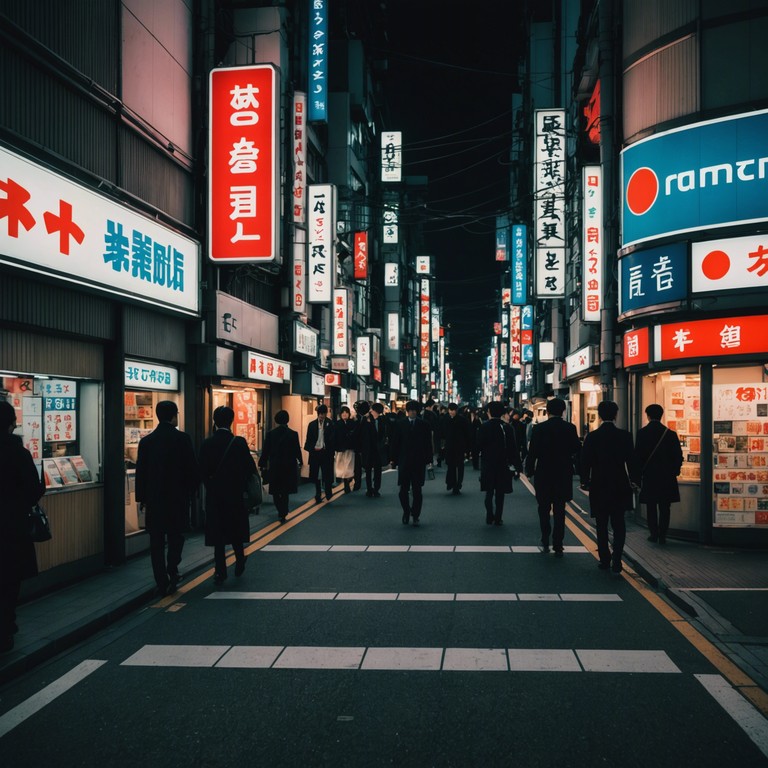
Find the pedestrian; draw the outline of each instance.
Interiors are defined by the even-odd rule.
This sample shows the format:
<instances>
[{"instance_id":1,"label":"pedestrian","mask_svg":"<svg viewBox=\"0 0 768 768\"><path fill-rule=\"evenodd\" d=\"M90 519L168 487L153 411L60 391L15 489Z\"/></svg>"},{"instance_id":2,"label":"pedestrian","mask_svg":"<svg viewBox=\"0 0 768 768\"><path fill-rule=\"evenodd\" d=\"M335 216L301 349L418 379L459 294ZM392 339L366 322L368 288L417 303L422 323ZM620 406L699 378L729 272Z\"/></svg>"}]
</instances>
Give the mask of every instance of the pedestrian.
<instances>
[{"instance_id":1,"label":"pedestrian","mask_svg":"<svg viewBox=\"0 0 768 768\"><path fill-rule=\"evenodd\" d=\"M422 509L423 499L422 489L425 481L426 467L432 465L433 455L431 433L429 426L424 420L418 417L422 405L413 399L406 403L406 418L399 421L393 433L390 449L390 465L398 469L399 498L403 512L402 519L403 524L407 525L412 515L413 525L418 526Z\"/></svg>"},{"instance_id":2,"label":"pedestrian","mask_svg":"<svg viewBox=\"0 0 768 768\"><path fill-rule=\"evenodd\" d=\"M519 477L522 467L514 432L510 426L501 419L507 409L501 401L492 401L487 405L488 420L481 425L478 431L478 446L480 457L480 477L481 491L485 491L486 524L503 525L504 496L513 491L513 477Z\"/></svg>"},{"instance_id":3,"label":"pedestrian","mask_svg":"<svg viewBox=\"0 0 768 768\"><path fill-rule=\"evenodd\" d=\"M615 402L606 400L598 404L598 416L601 421L600 427L586 435L581 452L580 468L581 488L589 493L591 515L595 517L599 560L599 569L611 569L616 576L622 572L622 556L626 536L625 511L632 506L632 491L627 469L631 465L633 454L632 435L627 431L616 427L615 422L619 408ZM609 521L613 532L613 554L609 548L608 529Z\"/></svg>"},{"instance_id":4,"label":"pedestrian","mask_svg":"<svg viewBox=\"0 0 768 768\"><path fill-rule=\"evenodd\" d=\"M348 406L344 405L339 408L339 418L334 424L335 438L335 460L334 467L336 479L343 481L345 493L349 493L351 489L351 483L354 476L355 454L355 421L351 419L351 412Z\"/></svg>"},{"instance_id":5,"label":"pedestrian","mask_svg":"<svg viewBox=\"0 0 768 768\"><path fill-rule=\"evenodd\" d=\"M215 583L220 584L228 577L225 550L226 544L231 544L236 558L234 574L239 578L245 570L244 543L250 539L249 512L245 504L244 495L249 477L256 472L256 466L245 439L233 435L231 428L234 418L234 411L226 406L220 406L213 411L214 434L203 442L200 452L200 473L206 490L205 509L205 545L214 547Z\"/></svg>"},{"instance_id":6,"label":"pedestrian","mask_svg":"<svg viewBox=\"0 0 768 768\"><path fill-rule=\"evenodd\" d=\"M356 436L355 449L354 482L352 487L353 491L359 491L362 486L362 474L363 470L362 463L362 455L360 445L360 427L367 418L370 408L370 404L364 400L359 400L354 403L353 407L355 411L354 424Z\"/></svg>"},{"instance_id":7,"label":"pedestrian","mask_svg":"<svg viewBox=\"0 0 768 768\"><path fill-rule=\"evenodd\" d=\"M478 437L479 429L483 422L480 408L473 409L470 425L471 426L472 452L472 464L474 470L478 470L480 465L478 442Z\"/></svg>"},{"instance_id":8,"label":"pedestrian","mask_svg":"<svg viewBox=\"0 0 768 768\"><path fill-rule=\"evenodd\" d=\"M458 407L456 403L448 403L448 413L443 424L444 446L444 452L446 463L446 488L454 495L459 495L462 488L464 476L464 465L465 457L471 446L472 436L470 424L465 418L458 413Z\"/></svg>"},{"instance_id":9,"label":"pedestrian","mask_svg":"<svg viewBox=\"0 0 768 768\"><path fill-rule=\"evenodd\" d=\"M520 451L521 459L524 463L527 456L527 448L528 444L527 433L527 425L523 420L523 413L515 408L511 413L511 419L510 423L513 428L517 440L517 444Z\"/></svg>"},{"instance_id":10,"label":"pedestrian","mask_svg":"<svg viewBox=\"0 0 768 768\"><path fill-rule=\"evenodd\" d=\"M549 552L550 532L552 536L552 547L556 557L562 557L565 526L565 504L573 498L573 485L574 467L578 465L578 456L581 446L575 426L562 418L567 405L562 399L552 398L546 404L548 419L534 426L525 464L525 474L533 480L538 508L541 534L541 549L544 554ZM550 524L550 508L552 509L553 525Z\"/></svg>"},{"instance_id":11,"label":"pedestrian","mask_svg":"<svg viewBox=\"0 0 768 768\"><path fill-rule=\"evenodd\" d=\"M383 405L377 401L371 404L368 419L362 422L360 427L362 431L360 441L361 448L362 466L365 471L366 487L366 497L380 497L380 493L382 473L382 466L387 462L386 436L385 423L382 417L384 410Z\"/></svg>"},{"instance_id":12,"label":"pedestrian","mask_svg":"<svg viewBox=\"0 0 768 768\"><path fill-rule=\"evenodd\" d=\"M632 469L632 480L640 488L639 501L646 504L649 533L648 541L665 544L670 521L670 503L681 501L677 479L680 473L683 461L683 457L678 434L660 422L664 412L660 404L650 404L644 409L649 423L639 430L636 437Z\"/></svg>"},{"instance_id":13,"label":"pedestrian","mask_svg":"<svg viewBox=\"0 0 768 768\"><path fill-rule=\"evenodd\" d=\"M10 402L0 400L0 653L12 650L14 643L14 635L18 630L16 622L16 609L22 580L37 576L38 570L35 547L29 529L29 512L46 491L30 453L24 446L21 437L13 434L16 427L16 412Z\"/></svg>"},{"instance_id":14,"label":"pedestrian","mask_svg":"<svg viewBox=\"0 0 768 768\"><path fill-rule=\"evenodd\" d=\"M430 439L431 439L433 459L436 452L439 451L440 439L439 415L434 410L436 405L435 401L430 397L426 402L423 411L423 419L429 426L431 433ZM441 465L440 457L438 456L437 466L440 467Z\"/></svg>"},{"instance_id":15,"label":"pedestrian","mask_svg":"<svg viewBox=\"0 0 768 768\"><path fill-rule=\"evenodd\" d=\"M303 464L302 455L297 432L288 427L289 415L287 411L281 410L275 414L274 420L277 426L266 435L262 452L258 464L275 505L280 523L285 523L289 506L289 495L298 491L298 470Z\"/></svg>"},{"instance_id":16,"label":"pedestrian","mask_svg":"<svg viewBox=\"0 0 768 768\"><path fill-rule=\"evenodd\" d=\"M135 474L136 499L145 513L145 526L149 536L151 562L158 595L174 594L181 577L178 568L181 561L184 539L183 533L188 529L190 506L199 485L198 465L190 436L178 429L178 406L173 400L158 401L155 410L159 425L139 442Z\"/></svg>"},{"instance_id":17,"label":"pedestrian","mask_svg":"<svg viewBox=\"0 0 768 768\"><path fill-rule=\"evenodd\" d=\"M321 404L316 407L317 418L308 424L304 448L309 457L309 478L315 485L315 502L320 503L322 499L322 491L324 488L326 499L331 500L333 493L334 467L334 456L335 452L333 424L328 417L328 409L325 404Z\"/></svg>"}]
</instances>

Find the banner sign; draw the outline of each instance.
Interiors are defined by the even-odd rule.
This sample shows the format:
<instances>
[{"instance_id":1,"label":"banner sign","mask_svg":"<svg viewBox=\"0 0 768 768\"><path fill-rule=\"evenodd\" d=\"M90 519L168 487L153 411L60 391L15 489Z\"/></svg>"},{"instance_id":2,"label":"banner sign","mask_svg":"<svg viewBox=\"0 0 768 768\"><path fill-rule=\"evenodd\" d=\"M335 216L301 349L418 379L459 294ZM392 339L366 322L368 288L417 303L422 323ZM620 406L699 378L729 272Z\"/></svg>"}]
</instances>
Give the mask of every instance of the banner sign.
<instances>
[{"instance_id":1,"label":"banner sign","mask_svg":"<svg viewBox=\"0 0 768 768\"><path fill-rule=\"evenodd\" d=\"M293 311L299 314L306 314L306 285L307 281L306 270L306 242L295 242L293 248L292 292L292 307ZM304 231L297 229L295 233L297 237L305 237Z\"/></svg>"},{"instance_id":2,"label":"banner sign","mask_svg":"<svg viewBox=\"0 0 768 768\"><path fill-rule=\"evenodd\" d=\"M519 368L521 364L521 308L518 306L512 306L510 313L510 367L515 368Z\"/></svg>"},{"instance_id":3,"label":"banner sign","mask_svg":"<svg viewBox=\"0 0 768 768\"><path fill-rule=\"evenodd\" d=\"M124 385L126 389L141 389L171 391L179 391L179 374L178 369L157 364L125 359L124 364Z\"/></svg>"},{"instance_id":4,"label":"banner sign","mask_svg":"<svg viewBox=\"0 0 768 768\"><path fill-rule=\"evenodd\" d=\"M359 336L356 341L356 373L361 376L370 376L372 371L371 364L371 338L368 336Z\"/></svg>"},{"instance_id":5,"label":"banner sign","mask_svg":"<svg viewBox=\"0 0 768 768\"><path fill-rule=\"evenodd\" d=\"M402 132L386 131L381 133L381 182L400 182L402 177Z\"/></svg>"},{"instance_id":6,"label":"banner sign","mask_svg":"<svg viewBox=\"0 0 768 768\"><path fill-rule=\"evenodd\" d=\"M495 260L498 262L505 262L509 260L508 246L509 234L509 219L507 215L501 215L496 217L496 243Z\"/></svg>"},{"instance_id":7,"label":"banner sign","mask_svg":"<svg viewBox=\"0 0 768 768\"><path fill-rule=\"evenodd\" d=\"M210 72L208 194L209 258L216 263L254 263L275 261L279 256L279 182L278 119L280 94L277 70L271 65L250 66L214 69Z\"/></svg>"},{"instance_id":8,"label":"banner sign","mask_svg":"<svg viewBox=\"0 0 768 768\"><path fill-rule=\"evenodd\" d=\"M583 219L582 248L583 261L582 276L583 290L582 317L585 322L600 322L603 291L603 200L602 167L597 166L585 166L582 171Z\"/></svg>"},{"instance_id":9,"label":"banner sign","mask_svg":"<svg viewBox=\"0 0 768 768\"><path fill-rule=\"evenodd\" d=\"M245 376L250 379L274 383L286 383L290 381L291 375L291 363L267 356L257 352L249 351L243 351L243 366Z\"/></svg>"},{"instance_id":10,"label":"banner sign","mask_svg":"<svg viewBox=\"0 0 768 768\"><path fill-rule=\"evenodd\" d=\"M387 350L400 350L400 317L399 313L393 312L387 312Z\"/></svg>"},{"instance_id":11,"label":"banner sign","mask_svg":"<svg viewBox=\"0 0 768 768\"><path fill-rule=\"evenodd\" d=\"M298 91L294 93L293 106L293 171L294 175L292 188L293 206L293 219L295 223L302 224L306 223L306 157L307 153L306 136L306 94Z\"/></svg>"},{"instance_id":12,"label":"banner sign","mask_svg":"<svg viewBox=\"0 0 768 768\"><path fill-rule=\"evenodd\" d=\"M692 293L716 291L728 291L744 289L768 288L768 235L744 237L695 243L691 244L691 271Z\"/></svg>"},{"instance_id":13,"label":"banner sign","mask_svg":"<svg viewBox=\"0 0 768 768\"><path fill-rule=\"evenodd\" d=\"M328 0L307 0L309 8L309 47L308 56L309 72L308 76L309 88L309 120L313 122L327 122L328 74Z\"/></svg>"},{"instance_id":14,"label":"banner sign","mask_svg":"<svg viewBox=\"0 0 768 768\"><path fill-rule=\"evenodd\" d=\"M768 177L765 158L768 154L768 109L715 119L670 130L632 144L621 153L622 203L622 245L626 246L664 236L733 225L768 221Z\"/></svg>"},{"instance_id":15,"label":"banner sign","mask_svg":"<svg viewBox=\"0 0 768 768\"><path fill-rule=\"evenodd\" d=\"M533 361L533 337L534 315L534 307L531 305L524 305L521 310L521 355L523 363L529 363Z\"/></svg>"},{"instance_id":16,"label":"banner sign","mask_svg":"<svg viewBox=\"0 0 768 768\"><path fill-rule=\"evenodd\" d=\"M687 284L688 266L686 242L677 242L669 245L635 252L619 260L619 315L668 302L684 300L687 296Z\"/></svg>"},{"instance_id":17,"label":"banner sign","mask_svg":"<svg viewBox=\"0 0 768 768\"><path fill-rule=\"evenodd\" d=\"M526 225L520 224L513 224L512 230L512 304L521 306L527 303L527 229Z\"/></svg>"},{"instance_id":18,"label":"banner sign","mask_svg":"<svg viewBox=\"0 0 768 768\"><path fill-rule=\"evenodd\" d=\"M310 185L308 196L308 266L307 270L308 290L308 302L313 303L330 303L334 280L335 256L334 250L335 226L336 188L332 185Z\"/></svg>"},{"instance_id":19,"label":"banner sign","mask_svg":"<svg viewBox=\"0 0 768 768\"><path fill-rule=\"evenodd\" d=\"M565 110L535 110L534 209L536 236L536 295L538 299L561 298L565 296L565 221L566 145Z\"/></svg>"},{"instance_id":20,"label":"banner sign","mask_svg":"<svg viewBox=\"0 0 768 768\"><path fill-rule=\"evenodd\" d=\"M384 244L397 244L399 237L399 228L398 224L399 220L398 205L395 203L384 204L383 213L383 231L382 240Z\"/></svg>"},{"instance_id":21,"label":"banner sign","mask_svg":"<svg viewBox=\"0 0 768 768\"><path fill-rule=\"evenodd\" d=\"M422 279L420 282L421 287L420 300L420 370L422 374L428 374L430 370L430 334L431 320L430 297L430 284L428 279Z\"/></svg>"},{"instance_id":22,"label":"banner sign","mask_svg":"<svg viewBox=\"0 0 768 768\"><path fill-rule=\"evenodd\" d=\"M387 262L384 266L384 283L385 287L399 287L399 263Z\"/></svg>"},{"instance_id":23,"label":"banner sign","mask_svg":"<svg viewBox=\"0 0 768 768\"><path fill-rule=\"evenodd\" d=\"M650 361L650 334L648 328L642 328L626 332L623 337L623 357L624 367L626 368L638 365L647 365Z\"/></svg>"},{"instance_id":24,"label":"banner sign","mask_svg":"<svg viewBox=\"0 0 768 768\"><path fill-rule=\"evenodd\" d=\"M333 293L333 318L332 355L346 356L348 353L348 328L349 324L348 303L348 294L347 289L335 289Z\"/></svg>"},{"instance_id":25,"label":"banner sign","mask_svg":"<svg viewBox=\"0 0 768 768\"><path fill-rule=\"evenodd\" d=\"M369 262L368 245L368 236L367 232L354 232L354 279L359 280L365 280L368 276L368 266Z\"/></svg>"},{"instance_id":26,"label":"banner sign","mask_svg":"<svg viewBox=\"0 0 768 768\"><path fill-rule=\"evenodd\" d=\"M429 275L431 270L430 263L430 256L416 256L416 273L419 275Z\"/></svg>"}]
</instances>

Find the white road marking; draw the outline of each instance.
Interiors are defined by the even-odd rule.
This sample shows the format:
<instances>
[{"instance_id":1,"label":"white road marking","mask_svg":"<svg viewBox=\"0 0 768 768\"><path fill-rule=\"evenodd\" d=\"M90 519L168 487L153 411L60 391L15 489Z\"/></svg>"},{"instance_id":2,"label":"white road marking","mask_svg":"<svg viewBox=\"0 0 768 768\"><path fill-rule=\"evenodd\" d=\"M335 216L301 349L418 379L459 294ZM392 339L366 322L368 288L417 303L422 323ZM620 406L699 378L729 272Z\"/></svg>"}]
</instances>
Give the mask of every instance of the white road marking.
<instances>
[{"instance_id":1,"label":"white road marking","mask_svg":"<svg viewBox=\"0 0 768 768\"><path fill-rule=\"evenodd\" d=\"M332 545L329 551L334 552L363 552L367 550L367 545Z\"/></svg>"},{"instance_id":2,"label":"white road marking","mask_svg":"<svg viewBox=\"0 0 768 768\"><path fill-rule=\"evenodd\" d=\"M452 546L440 546L418 545L413 545L408 548L410 552L439 553L453 552L455 548Z\"/></svg>"},{"instance_id":3,"label":"white road marking","mask_svg":"<svg viewBox=\"0 0 768 768\"><path fill-rule=\"evenodd\" d=\"M662 673L680 673L679 669L663 651L643 650L585 650L577 649L576 653L586 672Z\"/></svg>"},{"instance_id":4,"label":"white road marking","mask_svg":"<svg viewBox=\"0 0 768 768\"><path fill-rule=\"evenodd\" d=\"M33 715L105 664L106 660L85 660L56 680L0 717L0 739L28 718Z\"/></svg>"},{"instance_id":5,"label":"white road marking","mask_svg":"<svg viewBox=\"0 0 768 768\"><path fill-rule=\"evenodd\" d=\"M312 545L268 544L258 551L271 553L300 552L310 553L331 552L407 553L489 553L540 554L539 546L520 546L498 545L481 546L445 545ZM586 554L587 548L580 546L564 546L564 553Z\"/></svg>"},{"instance_id":6,"label":"white road marking","mask_svg":"<svg viewBox=\"0 0 768 768\"><path fill-rule=\"evenodd\" d=\"M122 666L212 667L235 668L388 670L499 671L527 672L550 671L564 672L681 673L664 651L540 649L410 648L387 647L245 646L164 646L148 645L122 663Z\"/></svg>"},{"instance_id":7,"label":"white road marking","mask_svg":"<svg viewBox=\"0 0 768 768\"><path fill-rule=\"evenodd\" d=\"M384 593L344 592L263 592L217 591L209 594L205 599L216 600L263 600L268 601L291 600L335 601L376 601L471 602L475 601L480 602L542 601L547 602L622 602L622 597L614 593L561 593L432 593L404 593L388 592Z\"/></svg>"},{"instance_id":8,"label":"white road marking","mask_svg":"<svg viewBox=\"0 0 768 768\"><path fill-rule=\"evenodd\" d=\"M502 553L509 554L511 550L509 546L494 545L496 546L456 546L454 551L457 553Z\"/></svg>"},{"instance_id":9,"label":"white road marking","mask_svg":"<svg viewBox=\"0 0 768 768\"><path fill-rule=\"evenodd\" d=\"M722 676L714 674L697 674L693 675L741 728L766 757L768 757L768 720L748 701L729 684Z\"/></svg>"}]
</instances>

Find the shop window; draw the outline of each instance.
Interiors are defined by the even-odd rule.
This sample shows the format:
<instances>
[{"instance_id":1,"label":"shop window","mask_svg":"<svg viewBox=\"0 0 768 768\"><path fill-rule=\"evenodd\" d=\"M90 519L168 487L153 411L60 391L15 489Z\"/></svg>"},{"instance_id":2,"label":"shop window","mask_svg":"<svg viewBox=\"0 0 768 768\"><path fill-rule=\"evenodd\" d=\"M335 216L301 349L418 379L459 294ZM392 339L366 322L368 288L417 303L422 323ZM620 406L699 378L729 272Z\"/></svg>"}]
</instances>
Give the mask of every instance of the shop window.
<instances>
[{"instance_id":1,"label":"shop window","mask_svg":"<svg viewBox=\"0 0 768 768\"><path fill-rule=\"evenodd\" d=\"M254 388L244 388L242 389L217 389L212 391L212 406L213 410L220 406L227 406L233 409L235 415L232 427L233 435L244 437L252 453L260 453L263 444L264 430L265 390Z\"/></svg>"},{"instance_id":2,"label":"shop window","mask_svg":"<svg viewBox=\"0 0 768 768\"><path fill-rule=\"evenodd\" d=\"M768 365L735 368L715 367L713 371L713 523L715 527L768 527Z\"/></svg>"},{"instance_id":3,"label":"shop window","mask_svg":"<svg viewBox=\"0 0 768 768\"><path fill-rule=\"evenodd\" d=\"M14 374L1 376L0 398L11 402L17 413L17 434L21 436L40 471L48 491L87 485L101 480L101 441L102 427L101 410L102 386L100 382L70 379L33 374L27 375Z\"/></svg>"}]
</instances>

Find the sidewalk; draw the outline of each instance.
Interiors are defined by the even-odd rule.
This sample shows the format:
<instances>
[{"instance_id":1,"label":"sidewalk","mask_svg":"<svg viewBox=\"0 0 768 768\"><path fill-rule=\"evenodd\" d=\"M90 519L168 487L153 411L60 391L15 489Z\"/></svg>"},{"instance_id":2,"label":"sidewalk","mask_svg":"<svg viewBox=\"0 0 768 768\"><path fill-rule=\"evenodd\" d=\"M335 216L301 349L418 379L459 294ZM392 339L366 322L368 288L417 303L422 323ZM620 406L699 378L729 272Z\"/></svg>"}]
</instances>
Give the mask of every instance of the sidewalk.
<instances>
[{"instance_id":1,"label":"sidewalk","mask_svg":"<svg viewBox=\"0 0 768 768\"><path fill-rule=\"evenodd\" d=\"M647 542L647 529L629 520L625 559L644 579L683 611L700 630L764 689L768 691L768 552L711 547L670 539L664 547ZM0 684L7 682L86 638L152 600L155 586L147 553L136 557L123 566L106 570L83 581L20 606L18 613L19 630L13 651L0 656ZM186 537L182 570L186 581L213 565L213 549L204 545L202 532ZM252 534L276 521L274 506L268 496L259 515L250 517ZM572 506L576 515L595 538L585 496L577 491ZM313 486L305 482L291 501L294 510L313 497Z\"/></svg>"}]
</instances>

